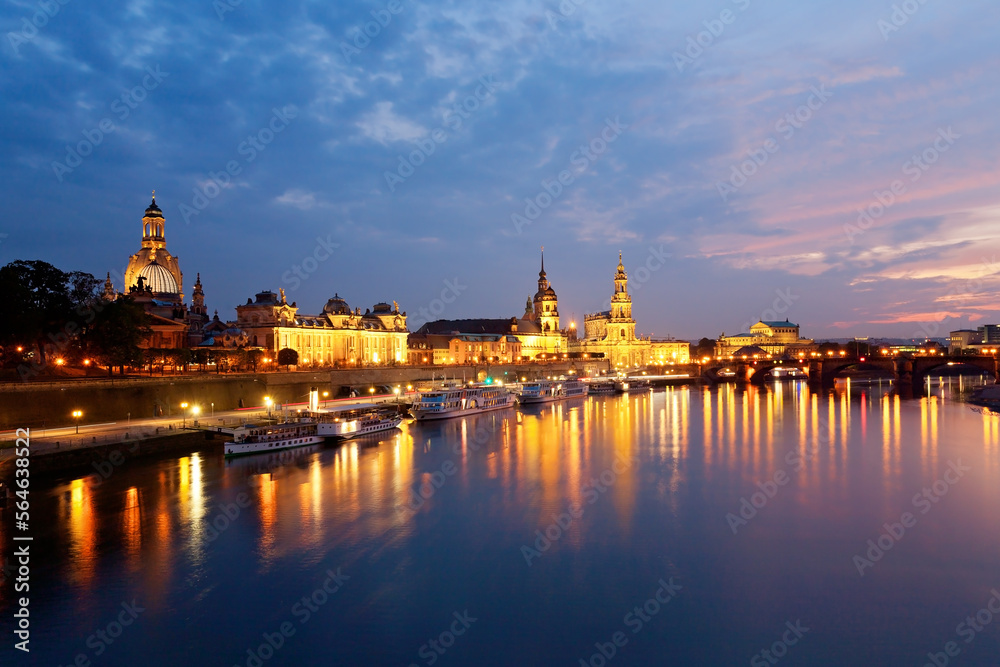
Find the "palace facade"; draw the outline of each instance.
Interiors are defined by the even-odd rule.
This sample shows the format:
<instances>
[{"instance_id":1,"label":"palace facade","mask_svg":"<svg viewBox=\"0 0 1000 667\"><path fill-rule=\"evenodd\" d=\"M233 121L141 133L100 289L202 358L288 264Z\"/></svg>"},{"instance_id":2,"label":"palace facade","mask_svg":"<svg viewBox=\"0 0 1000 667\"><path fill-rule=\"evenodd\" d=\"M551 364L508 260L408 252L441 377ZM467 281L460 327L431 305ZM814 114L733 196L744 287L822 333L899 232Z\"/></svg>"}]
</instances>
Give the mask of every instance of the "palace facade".
<instances>
[{"instance_id":1,"label":"palace facade","mask_svg":"<svg viewBox=\"0 0 1000 667\"><path fill-rule=\"evenodd\" d=\"M575 356L602 357L608 360L611 367L622 371L651 364L688 363L690 344L685 341L665 340L637 337L635 331L636 323L632 316L632 301L628 289L628 277L619 253L619 262L614 278L614 290L610 304L611 310L585 315L583 338L570 342L570 350Z\"/></svg>"},{"instance_id":2,"label":"palace facade","mask_svg":"<svg viewBox=\"0 0 1000 667\"><path fill-rule=\"evenodd\" d=\"M352 311L345 300L336 294L327 303L319 315L300 314L295 302L288 304L283 289L279 289L279 294L266 290L236 308L237 314L234 336L238 335L245 345L265 349L275 358L281 349L293 349L299 354L299 365L388 365L407 362L407 344L406 313L400 312L396 304L380 303L362 313L358 307Z\"/></svg>"},{"instance_id":3,"label":"palace facade","mask_svg":"<svg viewBox=\"0 0 1000 667\"><path fill-rule=\"evenodd\" d=\"M520 318L441 320L426 323L411 336L409 344L412 354L408 357L415 363L477 363L481 361L508 362L561 357L568 353L569 334L560 328L557 295L547 278L542 254L536 294L527 299L524 312Z\"/></svg>"},{"instance_id":4,"label":"palace facade","mask_svg":"<svg viewBox=\"0 0 1000 667\"><path fill-rule=\"evenodd\" d=\"M800 328L798 324L792 323L786 319L784 322L776 321L759 321L750 327L750 331L732 336L720 335L716 345L715 354L720 357L724 357L737 354L742 348L755 347L770 355L777 356L799 352L808 352L816 349L814 340L800 337Z\"/></svg>"}]
</instances>

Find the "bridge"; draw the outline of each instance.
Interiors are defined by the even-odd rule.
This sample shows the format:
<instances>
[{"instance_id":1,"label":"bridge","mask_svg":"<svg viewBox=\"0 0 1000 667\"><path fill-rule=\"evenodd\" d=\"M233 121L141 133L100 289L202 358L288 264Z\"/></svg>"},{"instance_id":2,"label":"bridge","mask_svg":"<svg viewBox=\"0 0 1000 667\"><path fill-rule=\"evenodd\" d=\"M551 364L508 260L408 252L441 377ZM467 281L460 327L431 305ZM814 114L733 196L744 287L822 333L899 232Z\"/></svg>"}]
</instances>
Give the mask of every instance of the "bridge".
<instances>
[{"instance_id":1,"label":"bridge","mask_svg":"<svg viewBox=\"0 0 1000 667\"><path fill-rule=\"evenodd\" d=\"M959 372L970 374L982 373L988 375L995 381L1000 380L997 358L990 356L958 356L935 355L912 357L833 357L802 359L733 360L727 363L723 361L702 367L702 376L712 382L733 381L758 385L765 384L777 369L795 369L799 372L808 373L809 382L830 386L837 377L848 377L862 373L881 376L895 381L897 385L918 389L922 388L928 377Z\"/></svg>"}]
</instances>

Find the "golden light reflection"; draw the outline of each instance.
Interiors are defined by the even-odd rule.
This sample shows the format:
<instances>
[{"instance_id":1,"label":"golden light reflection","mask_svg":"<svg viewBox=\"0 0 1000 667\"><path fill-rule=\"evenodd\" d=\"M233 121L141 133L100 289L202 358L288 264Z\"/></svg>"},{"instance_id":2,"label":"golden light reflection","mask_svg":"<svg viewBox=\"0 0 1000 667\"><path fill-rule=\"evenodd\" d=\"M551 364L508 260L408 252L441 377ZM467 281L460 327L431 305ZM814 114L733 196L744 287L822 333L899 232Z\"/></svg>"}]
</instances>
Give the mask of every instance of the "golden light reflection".
<instances>
[{"instance_id":1,"label":"golden light reflection","mask_svg":"<svg viewBox=\"0 0 1000 667\"><path fill-rule=\"evenodd\" d=\"M277 483L270 472L259 476L259 485L257 490L258 500L257 504L260 523L260 534L258 544L259 556L265 569L270 566L276 557L275 545L277 538L275 527L277 516Z\"/></svg>"},{"instance_id":2,"label":"golden light reflection","mask_svg":"<svg viewBox=\"0 0 1000 667\"><path fill-rule=\"evenodd\" d=\"M70 557L67 561L71 580L82 587L89 587L93 580L96 564L96 543L97 535L91 488L87 485L85 477L71 481L69 496L69 525Z\"/></svg>"},{"instance_id":3,"label":"golden light reflection","mask_svg":"<svg viewBox=\"0 0 1000 667\"><path fill-rule=\"evenodd\" d=\"M141 509L138 489L133 486L125 491L124 508L122 515L122 536L126 555L130 569L137 570L141 566L140 553L142 539L141 534Z\"/></svg>"}]
</instances>

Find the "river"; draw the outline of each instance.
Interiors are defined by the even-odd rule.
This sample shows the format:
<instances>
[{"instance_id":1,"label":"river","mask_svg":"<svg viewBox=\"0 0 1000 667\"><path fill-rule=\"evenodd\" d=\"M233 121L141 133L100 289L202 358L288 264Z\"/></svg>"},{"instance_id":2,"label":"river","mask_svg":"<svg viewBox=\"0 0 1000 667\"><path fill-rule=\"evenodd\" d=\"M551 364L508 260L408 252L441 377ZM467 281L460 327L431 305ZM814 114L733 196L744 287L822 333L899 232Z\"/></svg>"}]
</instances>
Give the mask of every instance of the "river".
<instances>
[{"instance_id":1,"label":"river","mask_svg":"<svg viewBox=\"0 0 1000 667\"><path fill-rule=\"evenodd\" d=\"M901 400L884 385L814 390L802 382L762 387L680 387L624 396L592 397L435 423L410 423L381 437L225 461L219 445L183 456L126 460L102 474L34 480L31 488L30 665L455 665L924 665L943 656L954 665L997 665L1000 648L1000 587L1000 417L976 411L956 398L953 385L934 387L923 397ZM13 613L15 565L0 593L0 611L7 627ZM0 534L8 560L13 550L9 507ZM0 654L15 655L9 633Z\"/></svg>"}]
</instances>

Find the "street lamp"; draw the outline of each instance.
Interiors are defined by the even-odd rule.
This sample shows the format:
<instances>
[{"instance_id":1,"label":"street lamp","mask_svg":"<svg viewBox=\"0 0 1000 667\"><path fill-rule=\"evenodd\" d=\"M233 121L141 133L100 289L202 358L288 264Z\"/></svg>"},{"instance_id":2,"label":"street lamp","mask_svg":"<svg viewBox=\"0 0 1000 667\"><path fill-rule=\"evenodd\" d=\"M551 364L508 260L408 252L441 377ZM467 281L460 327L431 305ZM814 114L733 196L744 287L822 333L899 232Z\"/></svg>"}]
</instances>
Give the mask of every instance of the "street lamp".
<instances>
[{"instance_id":1,"label":"street lamp","mask_svg":"<svg viewBox=\"0 0 1000 667\"><path fill-rule=\"evenodd\" d=\"M74 410L72 413L73 418L76 420L76 434L79 434L79 421L82 416L83 412L80 410Z\"/></svg>"},{"instance_id":2,"label":"street lamp","mask_svg":"<svg viewBox=\"0 0 1000 667\"><path fill-rule=\"evenodd\" d=\"M198 416L200 413L200 406L195 405L191 408L192 412L193 420L196 421Z\"/></svg>"},{"instance_id":3,"label":"street lamp","mask_svg":"<svg viewBox=\"0 0 1000 667\"><path fill-rule=\"evenodd\" d=\"M186 428L186 410L190 405L186 402L181 402L180 406L182 410L182 428Z\"/></svg>"},{"instance_id":4,"label":"street lamp","mask_svg":"<svg viewBox=\"0 0 1000 667\"><path fill-rule=\"evenodd\" d=\"M267 407L267 412L269 419L271 415L272 398L268 396L264 396L264 400Z\"/></svg>"}]
</instances>

